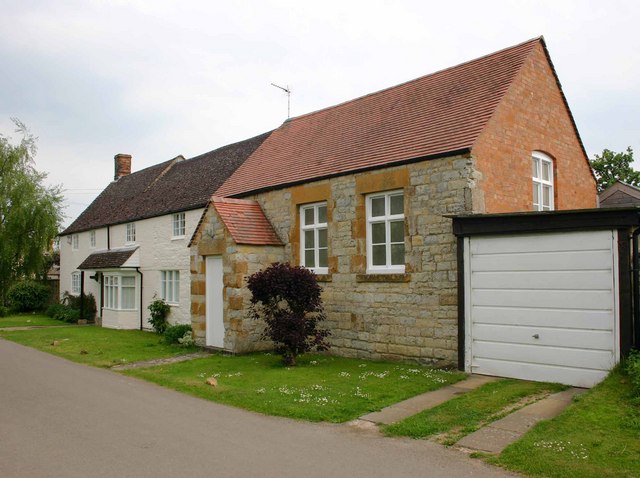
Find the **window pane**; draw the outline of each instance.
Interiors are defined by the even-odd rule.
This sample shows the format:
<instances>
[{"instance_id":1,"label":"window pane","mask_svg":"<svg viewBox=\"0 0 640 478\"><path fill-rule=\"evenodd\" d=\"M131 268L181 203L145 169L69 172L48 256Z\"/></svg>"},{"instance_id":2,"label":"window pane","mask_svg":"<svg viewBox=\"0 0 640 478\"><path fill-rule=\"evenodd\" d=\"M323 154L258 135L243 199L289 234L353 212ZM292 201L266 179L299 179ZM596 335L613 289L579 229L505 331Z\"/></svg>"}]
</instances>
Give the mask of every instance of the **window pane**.
<instances>
[{"instance_id":1,"label":"window pane","mask_svg":"<svg viewBox=\"0 0 640 478\"><path fill-rule=\"evenodd\" d=\"M533 200L534 206L536 206L540 204L540 184L534 183L533 186Z\"/></svg>"},{"instance_id":2,"label":"window pane","mask_svg":"<svg viewBox=\"0 0 640 478\"><path fill-rule=\"evenodd\" d=\"M324 205L320 206L318 206L318 223L326 223L327 221L327 207Z\"/></svg>"},{"instance_id":3,"label":"window pane","mask_svg":"<svg viewBox=\"0 0 640 478\"><path fill-rule=\"evenodd\" d=\"M550 169L550 163L546 161L542 161L542 179L546 181L550 181L551 174Z\"/></svg>"},{"instance_id":4,"label":"window pane","mask_svg":"<svg viewBox=\"0 0 640 478\"><path fill-rule=\"evenodd\" d=\"M328 267L328 249L320 249L319 252L319 262L318 266L321 267Z\"/></svg>"},{"instance_id":5,"label":"window pane","mask_svg":"<svg viewBox=\"0 0 640 478\"><path fill-rule=\"evenodd\" d=\"M384 244L380 245L372 245L372 264L375 266L382 266L386 265L386 248Z\"/></svg>"},{"instance_id":6,"label":"window pane","mask_svg":"<svg viewBox=\"0 0 640 478\"><path fill-rule=\"evenodd\" d=\"M327 246L327 229L318 229L318 246L321 248L326 248Z\"/></svg>"},{"instance_id":7,"label":"window pane","mask_svg":"<svg viewBox=\"0 0 640 478\"><path fill-rule=\"evenodd\" d=\"M551 188L548 186L543 186L543 206L548 208L549 206L550 208L551 196Z\"/></svg>"},{"instance_id":8,"label":"window pane","mask_svg":"<svg viewBox=\"0 0 640 478\"><path fill-rule=\"evenodd\" d=\"M122 290L122 309L135 309L135 287L124 287L120 290Z\"/></svg>"},{"instance_id":9,"label":"window pane","mask_svg":"<svg viewBox=\"0 0 640 478\"><path fill-rule=\"evenodd\" d=\"M372 244L384 244L386 241L385 227L385 223L374 223L371 225L372 237Z\"/></svg>"},{"instance_id":10,"label":"window pane","mask_svg":"<svg viewBox=\"0 0 640 478\"><path fill-rule=\"evenodd\" d=\"M404 242L404 221L390 221L391 235L391 242Z\"/></svg>"},{"instance_id":11,"label":"window pane","mask_svg":"<svg viewBox=\"0 0 640 478\"><path fill-rule=\"evenodd\" d=\"M385 197L371 198L371 216L374 217L385 216Z\"/></svg>"},{"instance_id":12,"label":"window pane","mask_svg":"<svg viewBox=\"0 0 640 478\"><path fill-rule=\"evenodd\" d=\"M312 249L309 249L305 250L305 264L303 264L307 267L315 267L315 251Z\"/></svg>"},{"instance_id":13,"label":"window pane","mask_svg":"<svg viewBox=\"0 0 640 478\"><path fill-rule=\"evenodd\" d=\"M123 277L122 278L122 285L125 286L135 286L135 277L131 276L125 276Z\"/></svg>"},{"instance_id":14,"label":"window pane","mask_svg":"<svg viewBox=\"0 0 640 478\"><path fill-rule=\"evenodd\" d=\"M304 231L305 244L304 245L305 249L307 249L315 247L314 232L313 230L307 230L309 231Z\"/></svg>"},{"instance_id":15,"label":"window pane","mask_svg":"<svg viewBox=\"0 0 640 478\"><path fill-rule=\"evenodd\" d=\"M306 225L310 225L314 224L315 220L314 219L314 207L304 208L304 224Z\"/></svg>"},{"instance_id":16,"label":"window pane","mask_svg":"<svg viewBox=\"0 0 640 478\"><path fill-rule=\"evenodd\" d=\"M391 244L391 265L404 265L404 242L399 244Z\"/></svg>"},{"instance_id":17,"label":"window pane","mask_svg":"<svg viewBox=\"0 0 640 478\"><path fill-rule=\"evenodd\" d=\"M398 214L402 214L404 213L403 202L403 195L401 194L399 195L395 195L390 197L390 214L394 215Z\"/></svg>"},{"instance_id":18,"label":"window pane","mask_svg":"<svg viewBox=\"0 0 640 478\"><path fill-rule=\"evenodd\" d=\"M540 178L538 170L539 162L539 161L536 157L532 158L532 176L535 178Z\"/></svg>"}]
</instances>

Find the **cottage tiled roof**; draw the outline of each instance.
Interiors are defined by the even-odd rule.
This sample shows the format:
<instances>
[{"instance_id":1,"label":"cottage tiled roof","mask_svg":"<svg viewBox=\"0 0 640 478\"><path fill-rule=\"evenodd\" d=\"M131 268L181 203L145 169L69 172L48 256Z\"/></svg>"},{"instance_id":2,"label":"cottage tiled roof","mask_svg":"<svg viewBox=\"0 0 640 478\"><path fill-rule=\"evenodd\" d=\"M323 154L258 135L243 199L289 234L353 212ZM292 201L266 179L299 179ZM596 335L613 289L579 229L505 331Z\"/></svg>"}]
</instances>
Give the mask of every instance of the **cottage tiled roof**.
<instances>
[{"instance_id":1,"label":"cottage tiled roof","mask_svg":"<svg viewBox=\"0 0 640 478\"><path fill-rule=\"evenodd\" d=\"M270 132L214 150L187 160L181 157L161 163L123 177L111 183L92 203L61 235L65 235L106 226L123 223L206 206L212 194L263 141L268 137Z\"/></svg>"},{"instance_id":2,"label":"cottage tiled roof","mask_svg":"<svg viewBox=\"0 0 640 478\"><path fill-rule=\"evenodd\" d=\"M78 269L83 270L87 269L92 270L114 268L118 268L124 265L137 249L138 248L118 249L97 252L89 255L78 267Z\"/></svg>"},{"instance_id":3,"label":"cottage tiled roof","mask_svg":"<svg viewBox=\"0 0 640 478\"><path fill-rule=\"evenodd\" d=\"M212 203L234 240L238 244L269 245L283 245L264 213L262 209L257 201L232 199L217 197L212 197Z\"/></svg>"},{"instance_id":4,"label":"cottage tiled roof","mask_svg":"<svg viewBox=\"0 0 640 478\"><path fill-rule=\"evenodd\" d=\"M237 196L351 172L470 150L530 53L544 40L538 38L497 52L345 103L288 120L269 137L234 173L215 194L219 196Z\"/></svg>"}]
</instances>

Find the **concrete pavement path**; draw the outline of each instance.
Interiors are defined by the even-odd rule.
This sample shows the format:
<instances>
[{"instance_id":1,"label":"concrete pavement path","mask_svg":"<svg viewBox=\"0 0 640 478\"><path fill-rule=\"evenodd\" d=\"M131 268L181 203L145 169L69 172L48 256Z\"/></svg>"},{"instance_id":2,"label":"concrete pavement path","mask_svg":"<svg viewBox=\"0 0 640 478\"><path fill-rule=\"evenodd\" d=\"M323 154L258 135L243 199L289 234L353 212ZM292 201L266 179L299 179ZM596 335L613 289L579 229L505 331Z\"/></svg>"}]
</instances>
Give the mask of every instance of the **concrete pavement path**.
<instances>
[{"instance_id":1,"label":"concrete pavement path","mask_svg":"<svg viewBox=\"0 0 640 478\"><path fill-rule=\"evenodd\" d=\"M4 340L0 339L0 474L3 478L58 477L170 477L369 477L501 477L516 476L454 451L426 441L384 438L377 434L342 425L315 424L264 416L199 399L109 371L77 364Z\"/></svg>"}]
</instances>

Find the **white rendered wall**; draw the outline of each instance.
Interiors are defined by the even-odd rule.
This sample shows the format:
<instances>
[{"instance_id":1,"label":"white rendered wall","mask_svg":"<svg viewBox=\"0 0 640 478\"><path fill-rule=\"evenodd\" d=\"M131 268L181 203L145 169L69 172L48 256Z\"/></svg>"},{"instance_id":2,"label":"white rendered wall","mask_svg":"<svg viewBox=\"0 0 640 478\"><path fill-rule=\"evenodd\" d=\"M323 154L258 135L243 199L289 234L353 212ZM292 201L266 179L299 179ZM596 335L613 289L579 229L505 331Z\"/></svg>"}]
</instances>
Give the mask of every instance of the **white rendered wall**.
<instances>
[{"instance_id":1,"label":"white rendered wall","mask_svg":"<svg viewBox=\"0 0 640 478\"><path fill-rule=\"evenodd\" d=\"M136 240L135 245L139 246L140 271L143 275L143 328L150 328L148 306L153 299L154 295L160 296L161 270L178 270L180 274L179 304L171 305L171 311L169 317L169 323L191 324L190 303L190 259L188 245L189 241L202 214L203 208L185 212L185 237L178 239L172 238L173 228L173 214L142 220L136 222ZM111 248L130 246L126 242L126 223L110 227ZM137 324L139 328L139 315Z\"/></svg>"},{"instance_id":2,"label":"white rendered wall","mask_svg":"<svg viewBox=\"0 0 640 478\"><path fill-rule=\"evenodd\" d=\"M96 247L90 247L90 231L83 232L78 234L79 241L77 250L72 249L71 239L72 235L61 237L60 244L60 298L63 297L64 292L71 292L72 288L71 281L71 274L76 271L79 271L78 266L92 253L97 251L106 249L107 239L107 228L95 229L96 235ZM84 279L84 292L93 294L96 300L97 306L100 299L100 287L99 282L89 278L96 271L85 270Z\"/></svg>"}]
</instances>

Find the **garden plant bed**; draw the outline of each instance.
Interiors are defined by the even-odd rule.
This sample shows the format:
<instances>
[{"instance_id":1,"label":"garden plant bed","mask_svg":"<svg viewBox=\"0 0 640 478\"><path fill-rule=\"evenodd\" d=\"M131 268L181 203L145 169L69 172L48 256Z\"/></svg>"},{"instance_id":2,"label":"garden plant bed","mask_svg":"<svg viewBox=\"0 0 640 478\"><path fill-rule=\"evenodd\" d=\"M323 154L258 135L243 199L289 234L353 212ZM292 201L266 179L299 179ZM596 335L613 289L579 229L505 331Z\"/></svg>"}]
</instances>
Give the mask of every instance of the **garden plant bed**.
<instances>
[{"instance_id":1,"label":"garden plant bed","mask_svg":"<svg viewBox=\"0 0 640 478\"><path fill-rule=\"evenodd\" d=\"M91 326L70 326L62 328L49 328L15 331L8 329L0 331L0 337L49 353L77 362L95 366L108 368L115 365L186 354L198 351L198 347L186 347L165 344L160 336L154 333L134 330L117 330Z\"/></svg>"},{"instance_id":2,"label":"garden plant bed","mask_svg":"<svg viewBox=\"0 0 640 478\"><path fill-rule=\"evenodd\" d=\"M466 377L463 373L439 370L415 365L370 361L311 354L300 357L296 367L284 367L279 356L267 353L236 356L217 354L210 357L162 366L123 371L128 375L145 379L169 388L214 401L266 414L313 421L344 422L416 395L454 383ZM218 383L215 387L206 383L209 377L214 377Z\"/></svg>"}]
</instances>

